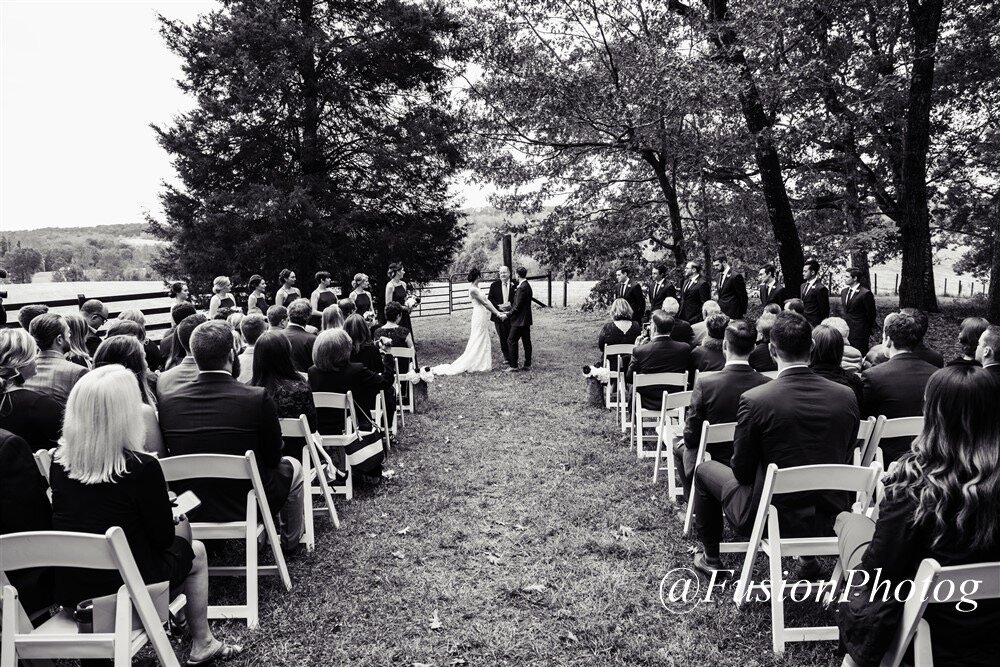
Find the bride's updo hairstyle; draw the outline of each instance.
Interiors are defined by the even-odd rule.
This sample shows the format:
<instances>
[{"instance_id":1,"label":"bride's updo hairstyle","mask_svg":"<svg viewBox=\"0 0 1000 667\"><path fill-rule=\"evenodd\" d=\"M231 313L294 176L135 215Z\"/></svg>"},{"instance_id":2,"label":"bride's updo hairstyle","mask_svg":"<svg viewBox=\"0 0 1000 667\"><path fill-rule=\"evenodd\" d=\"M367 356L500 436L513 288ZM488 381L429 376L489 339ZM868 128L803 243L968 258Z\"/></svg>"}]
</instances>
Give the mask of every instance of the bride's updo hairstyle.
<instances>
[{"instance_id":1,"label":"bride's updo hairstyle","mask_svg":"<svg viewBox=\"0 0 1000 667\"><path fill-rule=\"evenodd\" d=\"M403 267L402 263L398 262L394 262L389 265L387 272L387 276L391 279L394 278L397 274Z\"/></svg>"},{"instance_id":2,"label":"bride's updo hairstyle","mask_svg":"<svg viewBox=\"0 0 1000 667\"><path fill-rule=\"evenodd\" d=\"M467 278L468 282L473 283L478 283L479 279L481 275L481 271L477 268L472 268L469 272Z\"/></svg>"},{"instance_id":3,"label":"bride's updo hairstyle","mask_svg":"<svg viewBox=\"0 0 1000 667\"><path fill-rule=\"evenodd\" d=\"M368 277L365 273L358 273L354 275L352 282L353 287L356 288L360 287L362 284Z\"/></svg>"}]
</instances>

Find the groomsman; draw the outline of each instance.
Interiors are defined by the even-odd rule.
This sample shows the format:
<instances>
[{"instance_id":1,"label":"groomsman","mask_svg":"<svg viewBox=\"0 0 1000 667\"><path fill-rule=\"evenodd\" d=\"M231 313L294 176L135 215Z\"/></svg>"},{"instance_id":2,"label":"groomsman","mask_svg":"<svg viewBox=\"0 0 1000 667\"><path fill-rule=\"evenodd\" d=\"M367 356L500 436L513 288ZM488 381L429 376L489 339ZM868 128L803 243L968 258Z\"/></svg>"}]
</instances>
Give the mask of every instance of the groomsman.
<instances>
[{"instance_id":1,"label":"groomsman","mask_svg":"<svg viewBox=\"0 0 1000 667\"><path fill-rule=\"evenodd\" d=\"M870 338L876 322L876 308L874 296L871 291L861 285L860 280L862 273L858 268L849 268L847 286L841 291L841 300L844 311L844 318L849 328L848 343L860 350L862 355L866 354L870 347Z\"/></svg>"},{"instance_id":2,"label":"groomsman","mask_svg":"<svg viewBox=\"0 0 1000 667\"><path fill-rule=\"evenodd\" d=\"M662 309L664 300L669 297L676 298L676 289L673 284L667 284L667 270L664 265L658 264L652 268L652 283L648 291L650 302L650 312Z\"/></svg>"},{"instance_id":3,"label":"groomsman","mask_svg":"<svg viewBox=\"0 0 1000 667\"><path fill-rule=\"evenodd\" d=\"M692 325L702 320L702 307L705 302L711 300L711 287L701 274L702 266L698 261L691 261L686 264L685 271L686 278L680 294L680 308L679 317Z\"/></svg>"},{"instance_id":4,"label":"groomsman","mask_svg":"<svg viewBox=\"0 0 1000 667\"><path fill-rule=\"evenodd\" d=\"M619 284L616 294L616 298L623 298L628 302L632 309L632 320L638 322L642 322L645 311L646 300L640 284L636 282L631 282L627 268L619 268L616 273L616 277Z\"/></svg>"},{"instance_id":5,"label":"groomsman","mask_svg":"<svg viewBox=\"0 0 1000 667\"><path fill-rule=\"evenodd\" d=\"M762 307L772 303L776 304L783 309L784 302L787 298L787 290L776 282L776 270L773 264L766 264L758 271L759 291L759 295L760 303Z\"/></svg>"},{"instance_id":6,"label":"groomsman","mask_svg":"<svg viewBox=\"0 0 1000 667\"><path fill-rule=\"evenodd\" d=\"M734 273L727 259L724 255L716 258L713 264L713 269L718 277L717 282L718 302L723 313L731 319L743 319L748 306L748 297L745 279L742 274Z\"/></svg>"},{"instance_id":7,"label":"groomsman","mask_svg":"<svg viewBox=\"0 0 1000 667\"><path fill-rule=\"evenodd\" d=\"M511 281L510 268L502 265L498 270L499 277L490 284L487 299L499 310L504 312L509 310L514 296L515 286ZM500 343L502 353L505 360L509 363L509 350L508 339L510 331L510 319L501 319L491 313L491 320L494 324Z\"/></svg>"},{"instance_id":8,"label":"groomsman","mask_svg":"<svg viewBox=\"0 0 1000 667\"><path fill-rule=\"evenodd\" d=\"M830 308L829 291L822 283L819 276L820 264L813 257L805 261L803 269L803 278L805 282L800 287L800 297L804 305L804 315L813 327L817 326L830 315Z\"/></svg>"}]
</instances>

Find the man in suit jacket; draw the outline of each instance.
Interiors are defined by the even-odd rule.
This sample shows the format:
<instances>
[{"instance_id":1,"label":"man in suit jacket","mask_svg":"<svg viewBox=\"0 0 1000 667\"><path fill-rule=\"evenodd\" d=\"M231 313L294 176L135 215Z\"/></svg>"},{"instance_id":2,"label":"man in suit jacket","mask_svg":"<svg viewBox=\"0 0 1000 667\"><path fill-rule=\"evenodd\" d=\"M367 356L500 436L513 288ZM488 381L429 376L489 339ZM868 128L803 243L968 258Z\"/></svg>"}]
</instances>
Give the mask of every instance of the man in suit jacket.
<instances>
[{"instance_id":1,"label":"man in suit jacket","mask_svg":"<svg viewBox=\"0 0 1000 667\"><path fill-rule=\"evenodd\" d=\"M685 272L686 277L680 293L680 310L679 317L692 325L702 320L702 307L706 301L711 300L711 287L701 274L702 268L700 262L693 261L686 263Z\"/></svg>"},{"instance_id":2,"label":"man in suit jacket","mask_svg":"<svg viewBox=\"0 0 1000 667\"><path fill-rule=\"evenodd\" d=\"M770 350L770 333L776 319L776 314L765 312L757 319L756 328L758 337L757 344L748 357L749 364L755 370L762 373L766 372L777 371L778 367L776 361L772 358Z\"/></svg>"},{"instance_id":3,"label":"man in suit jacket","mask_svg":"<svg viewBox=\"0 0 1000 667\"><path fill-rule=\"evenodd\" d=\"M201 324L208 321L204 314L196 313L185 318L177 325L176 332L177 341L185 352L185 356L178 365L164 371L159 375L156 385L157 400L161 400L171 392L180 386L194 381L199 375L198 366L191 352L190 340L194 330Z\"/></svg>"},{"instance_id":4,"label":"man in suit jacket","mask_svg":"<svg viewBox=\"0 0 1000 667\"><path fill-rule=\"evenodd\" d=\"M708 574L722 569L719 551L725 514L739 535L749 534L762 495L766 466L772 462L781 468L806 465L846 463L855 440L860 418L853 390L814 374L808 367L812 342L810 325L801 315L786 312L778 316L771 332L771 348L779 366L779 377L775 380L744 392L739 401L731 468L715 460L704 463L695 470L695 513L705 552L694 557L694 567ZM845 508L847 501L842 494L805 492L775 499L774 504L782 515L782 526L789 536L813 535L832 526L836 513ZM801 562L801 570L817 570L815 560Z\"/></svg>"},{"instance_id":5,"label":"man in suit jacket","mask_svg":"<svg viewBox=\"0 0 1000 667\"><path fill-rule=\"evenodd\" d=\"M652 268L652 282L649 288L648 292L650 303L649 314L656 310L663 309L664 300L669 297L671 298L676 297L676 287L672 284L668 284L668 276L666 266L662 264L658 264Z\"/></svg>"},{"instance_id":6,"label":"man in suit jacket","mask_svg":"<svg viewBox=\"0 0 1000 667\"><path fill-rule=\"evenodd\" d=\"M750 368L748 357L755 345L756 335L754 328L744 321L735 320L730 322L725 331L723 343L723 352L726 361L723 369L717 373L700 376L694 384L690 406L687 411L683 442L677 444L674 451L676 465L684 490L684 497L688 498L698 449L704 423L721 424L736 421L738 402L743 392L770 381L767 377ZM733 451L732 443L709 444L707 450L712 460L728 465Z\"/></svg>"},{"instance_id":7,"label":"man in suit jacket","mask_svg":"<svg viewBox=\"0 0 1000 667\"><path fill-rule=\"evenodd\" d=\"M787 298L787 291L784 287L777 283L776 276L776 267L772 264L766 264L758 272L759 290L759 299L762 307L772 303L776 304L783 309L784 302Z\"/></svg>"},{"instance_id":8,"label":"man in suit jacket","mask_svg":"<svg viewBox=\"0 0 1000 667\"><path fill-rule=\"evenodd\" d=\"M691 345L693 342L694 334L691 325L678 317L680 306L678 301L672 297L666 297L663 302L663 310L665 314L674 318L674 324L670 331L670 336L673 340Z\"/></svg>"},{"instance_id":9,"label":"man in suit jacket","mask_svg":"<svg viewBox=\"0 0 1000 667\"><path fill-rule=\"evenodd\" d=\"M647 374L658 373L686 373L690 364L691 348L688 344L676 341L671 338L671 331L676 319L660 310L652 312L651 321L653 336L649 342L635 346L625 376L626 382L631 384L635 373ZM641 404L644 409L660 409L663 391L680 389L680 387L664 386L651 386L639 389Z\"/></svg>"},{"instance_id":10,"label":"man in suit jacket","mask_svg":"<svg viewBox=\"0 0 1000 667\"><path fill-rule=\"evenodd\" d=\"M305 330L313 311L311 303L308 299L300 298L292 302L288 308L288 318L289 322L283 332L290 342L291 348L291 357L296 371L304 373L313 365L312 353L316 338L316 334Z\"/></svg>"},{"instance_id":11,"label":"man in suit jacket","mask_svg":"<svg viewBox=\"0 0 1000 667\"><path fill-rule=\"evenodd\" d=\"M926 384L937 368L916 356L913 352L919 341L919 325L911 315L901 312L890 318L885 326L883 343L890 359L868 369L862 374L863 388L863 400L862 413L864 417L884 415L889 418L923 415L923 400ZM880 444L886 467L910 448L912 437L882 439Z\"/></svg>"},{"instance_id":12,"label":"man in suit jacket","mask_svg":"<svg viewBox=\"0 0 1000 667\"><path fill-rule=\"evenodd\" d=\"M106 333L100 330L105 325L109 318L109 313L107 307L99 300L95 299L91 299L84 302L81 306L81 313L88 323L89 332L85 341L85 347L92 358L103 339Z\"/></svg>"},{"instance_id":13,"label":"man in suit jacket","mask_svg":"<svg viewBox=\"0 0 1000 667\"><path fill-rule=\"evenodd\" d=\"M488 300L500 311L509 311L513 300L515 287L510 278L510 268L502 265L498 270L499 278L491 283L488 293ZM509 364L509 352L508 339L510 331L510 318L502 319L491 313L491 320L494 324L499 340L504 360Z\"/></svg>"},{"instance_id":14,"label":"man in suit jacket","mask_svg":"<svg viewBox=\"0 0 1000 667\"><path fill-rule=\"evenodd\" d=\"M638 322L642 322L644 318L646 301L640 284L630 280L628 268L621 268L616 271L616 278L618 282L618 286L616 292L616 298L622 298L626 300L632 309L632 320Z\"/></svg>"},{"instance_id":15,"label":"man in suit jacket","mask_svg":"<svg viewBox=\"0 0 1000 667\"><path fill-rule=\"evenodd\" d=\"M859 269L852 268L847 271L849 276L847 286L841 291L841 301L844 311L844 319L847 323L849 328L848 343L859 350L863 356L867 353L870 347L870 338L876 322L876 308L874 296L871 291L861 285L860 280L862 273Z\"/></svg>"},{"instance_id":16,"label":"man in suit jacket","mask_svg":"<svg viewBox=\"0 0 1000 667\"><path fill-rule=\"evenodd\" d=\"M70 332L68 323L63 316L52 313L46 313L33 319L29 328L29 332L35 340L38 347L38 356L36 360L36 373L24 382L24 387L47 395L64 406L72 389L87 369L66 359L65 355L70 349Z\"/></svg>"},{"instance_id":17,"label":"man in suit jacket","mask_svg":"<svg viewBox=\"0 0 1000 667\"><path fill-rule=\"evenodd\" d=\"M530 330L532 323L532 292L531 287L526 278L527 272L525 267L519 266L516 271L518 278L518 285L515 291L509 317L510 323L510 332L508 336L509 364L507 372L518 372L519 341L523 341L524 353L525 357L523 370L530 371L532 360L532 347L530 335Z\"/></svg>"},{"instance_id":18,"label":"man in suit jacket","mask_svg":"<svg viewBox=\"0 0 1000 667\"><path fill-rule=\"evenodd\" d=\"M294 458L281 456L283 443L275 405L262 388L242 384L233 377L233 366L236 355L232 328L227 322L217 320L200 323L191 336L191 349L200 371L196 380L177 387L159 402L159 422L168 456L209 453L242 456L248 449L254 452L270 510L280 515L282 548L295 550L303 532L303 491L301 466ZM249 484L244 481L213 479L174 484L178 491L191 489L203 503L191 513L192 520L217 521L240 521L246 516L246 501Z\"/></svg>"},{"instance_id":19,"label":"man in suit jacket","mask_svg":"<svg viewBox=\"0 0 1000 667\"><path fill-rule=\"evenodd\" d=\"M822 282L819 275L820 265L817 260L810 258L805 263L803 270L803 283L800 287L800 298L803 302L805 317L813 327L817 326L830 315L830 307L829 290Z\"/></svg>"},{"instance_id":20,"label":"man in suit jacket","mask_svg":"<svg viewBox=\"0 0 1000 667\"><path fill-rule=\"evenodd\" d=\"M975 355L976 360L981 364L983 368L995 374L1000 378L1000 326L994 325L990 325L980 336Z\"/></svg>"},{"instance_id":21,"label":"man in suit jacket","mask_svg":"<svg viewBox=\"0 0 1000 667\"><path fill-rule=\"evenodd\" d=\"M925 341L925 337L929 327L929 319L924 311L914 308L904 308L899 311L911 315L917 323L919 330L919 342L913 351L918 357L937 368L944 368L944 359L942 354L926 345Z\"/></svg>"},{"instance_id":22,"label":"man in suit jacket","mask_svg":"<svg viewBox=\"0 0 1000 667\"><path fill-rule=\"evenodd\" d=\"M716 258L712 265L717 277L717 290L718 296L716 300L719 304L722 312L732 319L742 319L745 315L748 305L748 296L744 275L733 272L728 260L724 255Z\"/></svg>"}]
</instances>

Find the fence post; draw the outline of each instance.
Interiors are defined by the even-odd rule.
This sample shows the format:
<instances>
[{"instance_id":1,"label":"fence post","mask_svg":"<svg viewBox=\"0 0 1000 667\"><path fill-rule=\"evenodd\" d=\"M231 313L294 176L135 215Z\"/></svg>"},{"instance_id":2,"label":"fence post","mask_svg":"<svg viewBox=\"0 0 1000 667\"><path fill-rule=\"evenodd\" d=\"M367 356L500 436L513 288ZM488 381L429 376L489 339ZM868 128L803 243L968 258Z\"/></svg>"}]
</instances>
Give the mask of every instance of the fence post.
<instances>
[{"instance_id":1,"label":"fence post","mask_svg":"<svg viewBox=\"0 0 1000 667\"><path fill-rule=\"evenodd\" d=\"M566 308L568 307L568 277L564 272L563 289L563 307Z\"/></svg>"},{"instance_id":2,"label":"fence post","mask_svg":"<svg viewBox=\"0 0 1000 667\"><path fill-rule=\"evenodd\" d=\"M552 273L550 270L547 275L548 293L548 306L553 307L552 281Z\"/></svg>"},{"instance_id":3,"label":"fence post","mask_svg":"<svg viewBox=\"0 0 1000 667\"><path fill-rule=\"evenodd\" d=\"M897 273L894 278L894 295L898 296L898 290L899 274Z\"/></svg>"},{"instance_id":4,"label":"fence post","mask_svg":"<svg viewBox=\"0 0 1000 667\"><path fill-rule=\"evenodd\" d=\"M962 282L960 279L958 282L958 296L961 297L962 293Z\"/></svg>"},{"instance_id":5,"label":"fence post","mask_svg":"<svg viewBox=\"0 0 1000 667\"><path fill-rule=\"evenodd\" d=\"M944 292L943 296L948 296L947 291L947 278L945 278L944 281Z\"/></svg>"},{"instance_id":6,"label":"fence post","mask_svg":"<svg viewBox=\"0 0 1000 667\"><path fill-rule=\"evenodd\" d=\"M87 299L85 295L83 294L78 294L77 297L78 302L78 306L80 309Z\"/></svg>"},{"instance_id":7,"label":"fence post","mask_svg":"<svg viewBox=\"0 0 1000 667\"><path fill-rule=\"evenodd\" d=\"M873 282L873 294L877 296L878 294L878 274L872 274Z\"/></svg>"},{"instance_id":8,"label":"fence post","mask_svg":"<svg viewBox=\"0 0 1000 667\"><path fill-rule=\"evenodd\" d=\"M451 278L450 275L447 280L448 300L448 307L449 315L453 314L453 299Z\"/></svg>"}]
</instances>

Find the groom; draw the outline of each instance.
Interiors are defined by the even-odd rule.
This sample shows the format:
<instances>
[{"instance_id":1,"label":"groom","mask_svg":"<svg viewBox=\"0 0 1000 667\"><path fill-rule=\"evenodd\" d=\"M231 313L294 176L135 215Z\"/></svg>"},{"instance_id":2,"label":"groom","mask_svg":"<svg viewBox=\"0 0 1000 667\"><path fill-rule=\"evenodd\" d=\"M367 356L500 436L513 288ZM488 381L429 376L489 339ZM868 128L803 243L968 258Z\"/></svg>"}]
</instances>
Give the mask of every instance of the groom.
<instances>
[{"instance_id":1,"label":"groom","mask_svg":"<svg viewBox=\"0 0 1000 667\"><path fill-rule=\"evenodd\" d=\"M507 372L516 372L523 369L518 369L518 340L523 341L525 357L524 371L530 370L532 359L532 346L530 336L530 328L532 324L532 292L531 287L526 278L528 272L523 266L519 266L516 271L518 285L515 291L509 313L510 331L508 338L509 355Z\"/></svg>"},{"instance_id":2,"label":"groom","mask_svg":"<svg viewBox=\"0 0 1000 667\"><path fill-rule=\"evenodd\" d=\"M491 283L487 298L500 312L509 312L514 296L515 285L511 282L510 269L506 266L500 266L498 271L499 278ZM491 314L491 319L494 323L505 362L509 363L509 352L508 341L510 329L510 317L504 318Z\"/></svg>"}]
</instances>

